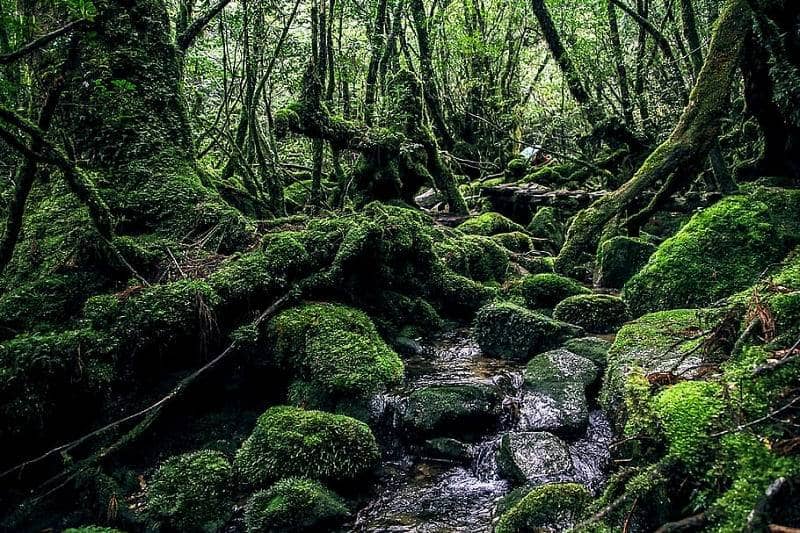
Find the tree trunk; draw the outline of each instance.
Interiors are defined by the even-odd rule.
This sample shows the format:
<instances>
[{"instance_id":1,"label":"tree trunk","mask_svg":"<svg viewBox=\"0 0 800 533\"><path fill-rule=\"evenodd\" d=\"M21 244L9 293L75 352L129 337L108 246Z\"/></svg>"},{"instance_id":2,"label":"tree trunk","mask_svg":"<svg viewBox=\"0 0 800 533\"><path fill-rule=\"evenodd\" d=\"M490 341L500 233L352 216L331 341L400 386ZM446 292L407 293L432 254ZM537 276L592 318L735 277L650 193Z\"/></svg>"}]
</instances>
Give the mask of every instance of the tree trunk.
<instances>
[{"instance_id":1,"label":"tree trunk","mask_svg":"<svg viewBox=\"0 0 800 533\"><path fill-rule=\"evenodd\" d=\"M544 0L531 0L532 8L541 28L548 46L564 77L571 95L579 105L587 121L593 126L599 123L603 117L603 112L596 104L586 89L576 68L563 44Z\"/></svg>"},{"instance_id":2,"label":"tree trunk","mask_svg":"<svg viewBox=\"0 0 800 533\"><path fill-rule=\"evenodd\" d=\"M619 189L599 200L578 215L569 229L566 242L555 262L556 271L568 273L584 262L586 255L594 253L600 235L607 222L617 215L623 215L640 194L660 182L664 182L675 172L679 170L685 175L691 175L699 169L718 136L722 117L727 113L731 84L738 65L741 49L751 23L751 12L745 0L729 0L719 18L710 49L691 95L689 104L669 138L652 153L632 178Z\"/></svg>"}]
</instances>

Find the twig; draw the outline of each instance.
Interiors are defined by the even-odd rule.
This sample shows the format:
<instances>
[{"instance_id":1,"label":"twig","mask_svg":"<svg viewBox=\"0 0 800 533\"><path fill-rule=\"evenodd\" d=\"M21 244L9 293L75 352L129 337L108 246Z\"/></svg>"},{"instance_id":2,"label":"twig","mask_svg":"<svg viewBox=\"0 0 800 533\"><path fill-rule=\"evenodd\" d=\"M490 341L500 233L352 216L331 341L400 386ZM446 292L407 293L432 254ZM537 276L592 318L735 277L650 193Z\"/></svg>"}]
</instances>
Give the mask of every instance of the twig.
<instances>
[{"instance_id":1,"label":"twig","mask_svg":"<svg viewBox=\"0 0 800 533\"><path fill-rule=\"evenodd\" d=\"M796 396L781 407L759 418L747 423L739 425L733 428L711 434L710 436L715 438L728 434L738 432L766 421L791 408L800 401L800 396Z\"/></svg>"}]
</instances>

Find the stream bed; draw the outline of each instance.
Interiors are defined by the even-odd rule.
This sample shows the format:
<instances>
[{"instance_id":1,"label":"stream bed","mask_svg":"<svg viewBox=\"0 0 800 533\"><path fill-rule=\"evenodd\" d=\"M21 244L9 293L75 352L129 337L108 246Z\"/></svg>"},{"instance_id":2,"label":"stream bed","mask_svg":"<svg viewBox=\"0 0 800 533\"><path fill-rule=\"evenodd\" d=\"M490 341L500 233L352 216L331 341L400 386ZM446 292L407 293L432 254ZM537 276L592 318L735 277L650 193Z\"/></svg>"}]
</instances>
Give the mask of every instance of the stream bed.
<instances>
[{"instance_id":1,"label":"stream bed","mask_svg":"<svg viewBox=\"0 0 800 533\"><path fill-rule=\"evenodd\" d=\"M459 328L437 336L419 348L417 355L406 358L406 381L399 389L377 397L372 405L372 417L376 421L384 459L379 482L373 496L359 512L349 531L358 532L491 532L497 517L496 504L516 486L501 474L497 458L503 434L514 431L534 431L529 422L536 419L537 410L548 409L524 388L524 364L484 357L468 328ZM402 422L409 394L424 388L444 385L493 387L502 399L495 424L475 429L476 438L471 439L461 460L446 460L430 456L425 447L409 438ZM529 481L530 486L559 481L580 482L595 492L601 488L610 458L609 451L612 435L610 424L600 410L591 410L585 432L564 439L571 461L570 467ZM549 457L526 457L533 464L549 461Z\"/></svg>"}]
</instances>

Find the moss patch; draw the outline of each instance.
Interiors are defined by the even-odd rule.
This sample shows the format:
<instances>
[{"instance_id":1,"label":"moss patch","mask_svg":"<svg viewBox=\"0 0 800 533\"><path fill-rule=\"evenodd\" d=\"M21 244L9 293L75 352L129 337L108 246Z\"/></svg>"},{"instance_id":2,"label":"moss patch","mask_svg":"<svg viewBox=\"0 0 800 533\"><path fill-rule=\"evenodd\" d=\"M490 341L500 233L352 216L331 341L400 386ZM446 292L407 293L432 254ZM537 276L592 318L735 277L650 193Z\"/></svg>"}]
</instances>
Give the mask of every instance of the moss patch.
<instances>
[{"instance_id":1,"label":"moss patch","mask_svg":"<svg viewBox=\"0 0 800 533\"><path fill-rule=\"evenodd\" d=\"M532 309L547 308L553 308L562 300L570 296L582 294L589 294L591 291L587 288L582 286L574 280L557 274L545 273L529 276L523 279L522 288L522 294L526 302L526 306Z\"/></svg>"},{"instance_id":2,"label":"moss patch","mask_svg":"<svg viewBox=\"0 0 800 533\"><path fill-rule=\"evenodd\" d=\"M621 327L628 318L628 314L625 302L620 298L608 295L598 294L585 294L567 297L555 307L553 314L555 319L577 325L592 333L610 333Z\"/></svg>"},{"instance_id":3,"label":"moss patch","mask_svg":"<svg viewBox=\"0 0 800 533\"><path fill-rule=\"evenodd\" d=\"M248 533L283 533L321 531L336 525L347 517L349 512L343 501L333 492L316 481L302 478L288 478L280 481L266 490L257 492L250 497L245 508L245 523Z\"/></svg>"}]
</instances>

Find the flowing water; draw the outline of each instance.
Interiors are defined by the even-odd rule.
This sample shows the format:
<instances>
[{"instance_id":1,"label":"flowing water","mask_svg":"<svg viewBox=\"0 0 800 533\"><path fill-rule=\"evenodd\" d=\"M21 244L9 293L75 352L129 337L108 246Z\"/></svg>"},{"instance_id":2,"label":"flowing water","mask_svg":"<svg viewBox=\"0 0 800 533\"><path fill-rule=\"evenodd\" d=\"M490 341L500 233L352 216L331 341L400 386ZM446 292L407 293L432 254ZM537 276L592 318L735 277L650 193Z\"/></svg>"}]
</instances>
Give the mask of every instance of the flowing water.
<instances>
[{"instance_id":1,"label":"flowing water","mask_svg":"<svg viewBox=\"0 0 800 533\"><path fill-rule=\"evenodd\" d=\"M484 357L467 328L460 328L438 336L422 349L420 354L406 359L406 381L399 390L376 398L372 405L373 417L380 422L379 437L383 445L385 461L379 486L374 496L358 514L351 532L491 532L496 518L496 505L514 487L499 474L496 459L502 435L509 430L525 430L526 419L535 416L534 412L512 414L513 406L528 405L523 411L536 411L535 405L522 389L522 365ZM504 396L504 413L500 415L499 432L494 429L472 445L468 465L428 458L403 441L398 423L406 395L420 387L444 384L486 384L495 386ZM585 434L568 442L573 468L550 478L543 478L536 482L569 481L581 482L595 492L601 487L609 460L609 445L613 437L609 423L600 411L592 411Z\"/></svg>"}]
</instances>

